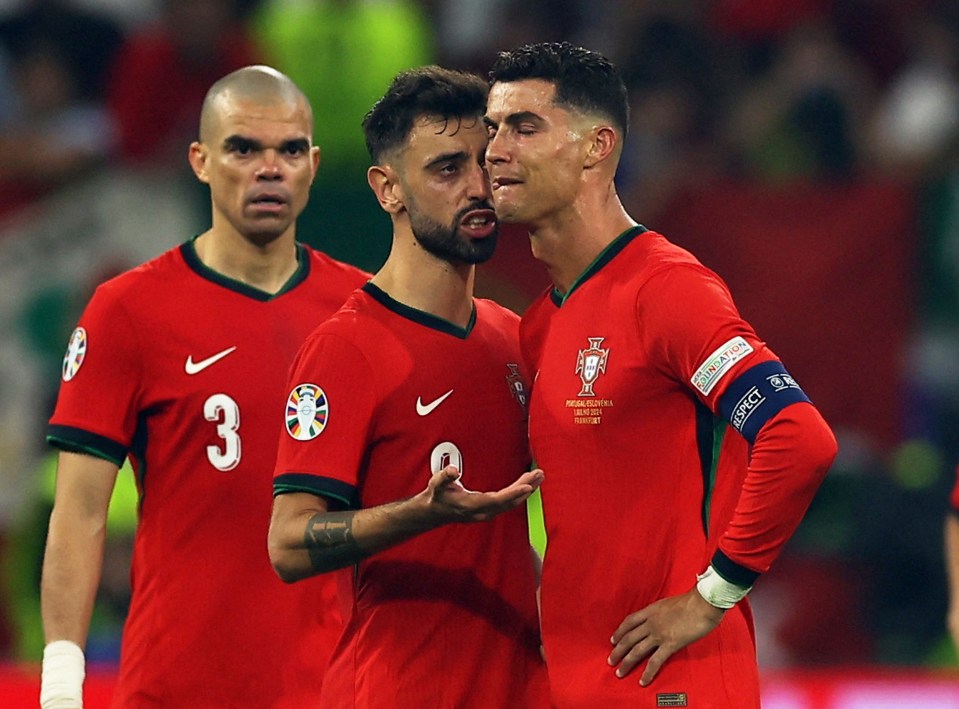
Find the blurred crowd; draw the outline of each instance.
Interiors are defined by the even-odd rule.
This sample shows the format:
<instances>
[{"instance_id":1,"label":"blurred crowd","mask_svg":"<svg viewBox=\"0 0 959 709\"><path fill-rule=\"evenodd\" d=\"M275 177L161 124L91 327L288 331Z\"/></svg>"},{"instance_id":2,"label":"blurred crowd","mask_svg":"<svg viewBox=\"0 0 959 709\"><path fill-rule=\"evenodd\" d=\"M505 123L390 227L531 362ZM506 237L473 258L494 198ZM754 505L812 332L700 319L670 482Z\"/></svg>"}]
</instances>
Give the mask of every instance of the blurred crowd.
<instances>
[{"instance_id":1,"label":"blurred crowd","mask_svg":"<svg viewBox=\"0 0 959 709\"><path fill-rule=\"evenodd\" d=\"M839 433L841 456L786 555L753 597L761 622L760 661L767 666L856 663L948 664L956 661L946 637L941 524L959 453L959 0L0 0L0 301L0 332L6 352L0 359L0 580L0 658L35 659L40 652L35 593L51 486L43 437L67 337L92 288L106 277L204 229L205 197L184 160L205 91L214 80L247 63L270 63L291 76L311 97L323 162L299 235L333 255L371 270L383 262L390 230L366 186L361 119L396 71L429 62L484 73L498 51L532 41L565 39L602 51L618 64L630 87L632 113L619 187L630 213L694 251L726 278L744 313L777 350ZM520 312L547 280L530 258L524 237L504 241L480 287ZM125 556L117 552L119 573L104 592L102 657L110 659L122 617ZM128 535L132 521L120 517L117 536Z\"/></svg>"}]
</instances>

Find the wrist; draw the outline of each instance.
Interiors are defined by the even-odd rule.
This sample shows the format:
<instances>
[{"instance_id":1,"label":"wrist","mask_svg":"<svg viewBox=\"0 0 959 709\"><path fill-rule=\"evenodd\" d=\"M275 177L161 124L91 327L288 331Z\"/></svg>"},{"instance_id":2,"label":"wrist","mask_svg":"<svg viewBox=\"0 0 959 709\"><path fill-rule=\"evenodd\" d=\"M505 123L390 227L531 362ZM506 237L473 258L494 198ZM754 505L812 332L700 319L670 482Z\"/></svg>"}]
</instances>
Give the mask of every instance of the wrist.
<instances>
[{"instance_id":1,"label":"wrist","mask_svg":"<svg viewBox=\"0 0 959 709\"><path fill-rule=\"evenodd\" d=\"M430 490L424 490L401 502L393 518L406 533L419 534L432 530L441 524L438 518L435 499Z\"/></svg>"},{"instance_id":2,"label":"wrist","mask_svg":"<svg viewBox=\"0 0 959 709\"><path fill-rule=\"evenodd\" d=\"M53 709L82 707L82 690L85 673L85 658L82 649L74 642L67 640L58 640L48 643L44 648L42 664L40 703L41 709Z\"/></svg>"},{"instance_id":3,"label":"wrist","mask_svg":"<svg viewBox=\"0 0 959 709\"><path fill-rule=\"evenodd\" d=\"M726 610L732 607L746 596L752 587L743 587L728 581L719 574L712 565L709 565L704 573L697 576L696 588L702 598L712 606Z\"/></svg>"}]
</instances>

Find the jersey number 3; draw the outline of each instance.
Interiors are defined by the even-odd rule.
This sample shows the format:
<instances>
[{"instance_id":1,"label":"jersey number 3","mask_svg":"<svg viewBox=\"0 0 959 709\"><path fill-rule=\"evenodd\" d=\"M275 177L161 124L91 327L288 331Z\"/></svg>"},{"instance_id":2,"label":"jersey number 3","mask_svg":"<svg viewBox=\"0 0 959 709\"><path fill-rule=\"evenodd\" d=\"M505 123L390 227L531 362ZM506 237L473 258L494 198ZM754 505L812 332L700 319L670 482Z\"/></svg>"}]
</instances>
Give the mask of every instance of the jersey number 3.
<instances>
[{"instance_id":1,"label":"jersey number 3","mask_svg":"<svg viewBox=\"0 0 959 709\"><path fill-rule=\"evenodd\" d=\"M205 401L203 411L205 419L216 423L216 433L223 441L222 446L208 445L206 449L208 458L212 466L218 470L224 472L232 470L239 464L241 456L241 440L237 432L240 424L240 414L238 405L231 397L225 394L219 393L211 396Z\"/></svg>"}]
</instances>

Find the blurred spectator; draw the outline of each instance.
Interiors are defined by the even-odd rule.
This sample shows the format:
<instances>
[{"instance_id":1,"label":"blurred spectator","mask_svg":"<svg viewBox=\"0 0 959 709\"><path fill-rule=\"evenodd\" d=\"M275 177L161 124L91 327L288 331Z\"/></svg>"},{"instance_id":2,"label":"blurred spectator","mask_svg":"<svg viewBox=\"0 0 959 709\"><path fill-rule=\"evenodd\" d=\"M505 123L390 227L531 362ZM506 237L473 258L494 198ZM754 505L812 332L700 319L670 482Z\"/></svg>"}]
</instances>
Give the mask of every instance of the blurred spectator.
<instances>
[{"instance_id":1,"label":"blurred spectator","mask_svg":"<svg viewBox=\"0 0 959 709\"><path fill-rule=\"evenodd\" d=\"M16 64L20 58L45 51L57 53L64 64L70 68L73 94L80 100L102 100L108 75L123 38L121 27L109 16L98 11L81 8L69 0L31 0L0 20L0 41Z\"/></svg>"},{"instance_id":2,"label":"blurred spectator","mask_svg":"<svg viewBox=\"0 0 959 709\"><path fill-rule=\"evenodd\" d=\"M881 169L913 184L919 203L917 254L918 316L907 368L911 388L906 402L909 426L905 438L931 447L931 453L937 456L941 475L948 475L955 460L959 460L959 7L953 5L918 14L909 25L909 59L894 78L877 111L872 128L872 155Z\"/></svg>"},{"instance_id":3,"label":"blurred spectator","mask_svg":"<svg viewBox=\"0 0 959 709\"><path fill-rule=\"evenodd\" d=\"M183 169L183 147L195 137L196 121L206 90L217 79L238 68L261 61L262 55L249 35L242 16L243 6L235 0L162 0L162 11L159 21L131 35L120 52L109 91L109 105L118 126L120 157L134 164L150 163L151 168L161 167Z\"/></svg>"},{"instance_id":4,"label":"blurred spectator","mask_svg":"<svg viewBox=\"0 0 959 709\"><path fill-rule=\"evenodd\" d=\"M959 33L946 14L930 11L911 17L908 27L908 57L879 102L871 127L871 152L881 166L903 172L908 176L918 174L933 160L939 158L943 151L959 134Z\"/></svg>"},{"instance_id":5,"label":"blurred spectator","mask_svg":"<svg viewBox=\"0 0 959 709\"><path fill-rule=\"evenodd\" d=\"M856 56L840 43L827 22L796 25L777 48L769 69L747 84L732 110L728 138L736 166L747 175L762 180L782 181L795 178L840 179L851 177L857 169L862 136L858 127L863 124L873 101L872 81Z\"/></svg>"},{"instance_id":6,"label":"blurred spectator","mask_svg":"<svg viewBox=\"0 0 959 709\"><path fill-rule=\"evenodd\" d=\"M427 5L435 5L435 21L439 63L454 68L477 72L483 75L488 71L498 51L511 49L529 42L570 39L574 34L585 33L596 24L592 18L603 15L600 3L604 4L615 17L628 12L629 3L612 0L428 0Z\"/></svg>"},{"instance_id":7,"label":"blurred spectator","mask_svg":"<svg viewBox=\"0 0 959 709\"><path fill-rule=\"evenodd\" d=\"M122 39L119 29L105 18L69 7L66 3L49 0L33 3L0 21L0 45L9 61L10 95L13 103L0 127L0 215L9 214L92 167L99 165L111 154L114 144L113 126L102 101L107 72Z\"/></svg>"},{"instance_id":8,"label":"blurred spectator","mask_svg":"<svg viewBox=\"0 0 959 709\"><path fill-rule=\"evenodd\" d=\"M502 21L508 10L511 0L429 0L434 19L438 62L445 66L462 70L482 72L487 71L491 63L491 58L499 41Z\"/></svg>"},{"instance_id":9,"label":"blurred spectator","mask_svg":"<svg viewBox=\"0 0 959 709\"><path fill-rule=\"evenodd\" d=\"M134 30L159 18L162 0L70 0L73 5L109 16L121 26L125 33Z\"/></svg>"},{"instance_id":10,"label":"blurred spectator","mask_svg":"<svg viewBox=\"0 0 959 709\"><path fill-rule=\"evenodd\" d=\"M636 210L646 222L652 223L674 195L693 182L700 183L713 177L723 160L714 133L722 92L722 80L725 62L723 48L708 34L694 3L651 3L660 6L655 10L644 4L645 12L634 11L636 25L630 26L629 41L621 43L619 63L630 90L631 110L630 132L625 144L622 166L617 179L627 207Z\"/></svg>"}]
</instances>

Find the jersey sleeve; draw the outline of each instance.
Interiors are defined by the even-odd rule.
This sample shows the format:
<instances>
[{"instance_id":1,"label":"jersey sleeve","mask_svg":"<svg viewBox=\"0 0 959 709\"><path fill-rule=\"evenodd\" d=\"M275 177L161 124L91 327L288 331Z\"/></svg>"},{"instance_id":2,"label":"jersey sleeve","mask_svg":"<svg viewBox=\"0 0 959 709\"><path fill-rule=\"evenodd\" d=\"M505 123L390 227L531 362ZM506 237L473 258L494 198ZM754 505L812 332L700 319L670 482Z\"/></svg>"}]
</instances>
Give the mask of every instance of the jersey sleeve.
<instances>
[{"instance_id":1,"label":"jersey sleeve","mask_svg":"<svg viewBox=\"0 0 959 709\"><path fill-rule=\"evenodd\" d=\"M360 502L357 495L358 479L372 429L376 398L374 372L360 349L339 334L316 334L304 344L292 365L288 396L285 406L274 475L274 495L296 492L306 492L325 497L342 507L357 508Z\"/></svg>"},{"instance_id":2,"label":"jersey sleeve","mask_svg":"<svg viewBox=\"0 0 959 709\"><path fill-rule=\"evenodd\" d=\"M727 420L749 443L753 443L759 430L780 411L793 404L810 400L779 360L740 315L725 284L708 269L689 266L682 266L663 271L651 278L643 290L654 289L656 298L652 301L641 293L636 310L641 331L648 332L649 346L668 375L679 381L712 411Z\"/></svg>"},{"instance_id":3,"label":"jersey sleeve","mask_svg":"<svg viewBox=\"0 0 959 709\"><path fill-rule=\"evenodd\" d=\"M740 315L725 285L716 275L704 268L687 264L661 270L650 277L640 290L637 305L638 324L653 358L667 375L679 381L715 412L722 394L739 373L752 366L775 357Z\"/></svg>"},{"instance_id":4,"label":"jersey sleeve","mask_svg":"<svg viewBox=\"0 0 959 709\"><path fill-rule=\"evenodd\" d=\"M47 439L50 444L63 450L88 453L122 465L135 433L140 405L139 399L143 374L142 356L138 332L129 314L114 290L101 286L91 299L69 341L63 362L61 380L56 407L49 422Z\"/></svg>"},{"instance_id":5,"label":"jersey sleeve","mask_svg":"<svg viewBox=\"0 0 959 709\"><path fill-rule=\"evenodd\" d=\"M713 566L726 579L745 587L751 586L757 577L768 570L801 521L837 453L836 439L816 408L805 403L782 410L761 430L751 451L748 468L742 491L731 520L719 540L718 548L712 559Z\"/></svg>"},{"instance_id":6,"label":"jersey sleeve","mask_svg":"<svg viewBox=\"0 0 959 709\"><path fill-rule=\"evenodd\" d=\"M669 269L651 278L644 288L655 288L654 308L642 305L650 300L640 297L637 311L639 326L649 333L648 343L667 374L682 382L715 414L721 415L751 444L745 479L728 526L722 532L711 564L726 579L747 588L771 565L801 520L836 453L836 442L825 421L784 366L739 314L723 281L706 269L685 267Z\"/></svg>"}]
</instances>

